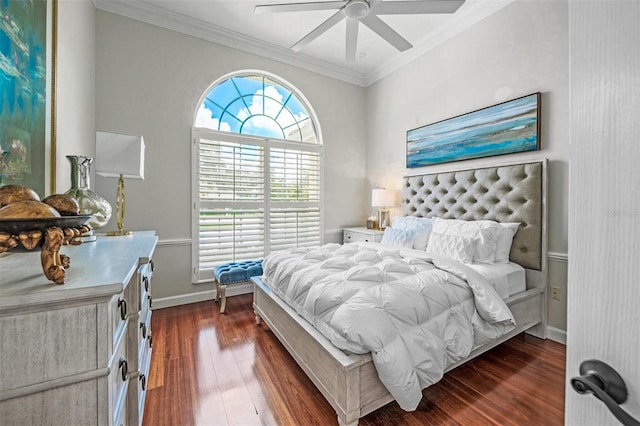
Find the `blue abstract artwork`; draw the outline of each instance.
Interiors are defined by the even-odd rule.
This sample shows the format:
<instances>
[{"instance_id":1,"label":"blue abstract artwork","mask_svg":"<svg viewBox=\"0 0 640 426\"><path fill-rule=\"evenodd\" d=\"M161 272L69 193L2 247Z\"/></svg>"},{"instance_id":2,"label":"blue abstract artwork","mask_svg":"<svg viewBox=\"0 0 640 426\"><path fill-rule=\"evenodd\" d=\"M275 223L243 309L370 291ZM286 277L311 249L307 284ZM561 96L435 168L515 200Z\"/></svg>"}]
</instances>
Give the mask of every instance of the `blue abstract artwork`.
<instances>
[{"instance_id":1,"label":"blue abstract artwork","mask_svg":"<svg viewBox=\"0 0 640 426\"><path fill-rule=\"evenodd\" d=\"M442 163L535 150L539 150L540 118L540 92L523 97L414 129L407 132L407 145L406 162L408 169Z\"/></svg>"},{"instance_id":2,"label":"blue abstract artwork","mask_svg":"<svg viewBox=\"0 0 640 426\"><path fill-rule=\"evenodd\" d=\"M45 172L47 157L47 135L45 135L47 110L47 58L50 53L47 49L47 40L49 30L47 4L47 0L0 0L0 184L22 184L30 187L40 194L45 194L46 180Z\"/></svg>"}]
</instances>

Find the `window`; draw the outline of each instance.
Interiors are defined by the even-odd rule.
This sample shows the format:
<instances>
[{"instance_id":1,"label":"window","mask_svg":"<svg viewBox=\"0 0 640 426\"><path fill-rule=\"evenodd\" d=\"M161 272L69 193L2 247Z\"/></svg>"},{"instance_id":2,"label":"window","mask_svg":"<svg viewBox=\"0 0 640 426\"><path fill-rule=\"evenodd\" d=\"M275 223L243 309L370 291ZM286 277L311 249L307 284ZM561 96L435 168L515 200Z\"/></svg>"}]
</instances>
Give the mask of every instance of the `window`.
<instances>
[{"instance_id":1,"label":"window","mask_svg":"<svg viewBox=\"0 0 640 426\"><path fill-rule=\"evenodd\" d=\"M234 75L222 80L207 91L198 107L193 132L194 138L193 161L194 237L194 282L212 280L212 268L221 263L262 258L271 251L297 247L318 245L322 243L321 189L322 185L322 149L310 108L297 93L273 77L256 73Z\"/></svg>"}]
</instances>

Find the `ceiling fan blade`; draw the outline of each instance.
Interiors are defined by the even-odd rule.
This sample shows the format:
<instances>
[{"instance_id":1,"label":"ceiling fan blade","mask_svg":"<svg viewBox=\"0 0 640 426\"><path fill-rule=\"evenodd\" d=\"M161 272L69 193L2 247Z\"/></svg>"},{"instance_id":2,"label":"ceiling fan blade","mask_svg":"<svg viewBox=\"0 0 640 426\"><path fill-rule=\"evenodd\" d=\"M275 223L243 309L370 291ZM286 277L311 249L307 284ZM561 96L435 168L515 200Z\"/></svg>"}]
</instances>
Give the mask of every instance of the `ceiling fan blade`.
<instances>
[{"instance_id":1,"label":"ceiling fan blade","mask_svg":"<svg viewBox=\"0 0 640 426\"><path fill-rule=\"evenodd\" d=\"M352 19L347 19L346 36L346 62L355 62L356 48L357 44L358 28L359 23L358 20Z\"/></svg>"},{"instance_id":2,"label":"ceiling fan blade","mask_svg":"<svg viewBox=\"0 0 640 426\"><path fill-rule=\"evenodd\" d=\"M333 15L305 36L291 47L294 51L298 52L319 36L328 30L346 17L342 10L340 10Z\"/></svg>"},{"instance_id":3,"label":"ceiling fan blade","mask_svg":"<svg viewBox=\"0 0 640 426\"><path fill-rule=\"evenodd\" d=\"M413 46L395 31L375 15L370 14L360 20L365 25L400 51L404 51L409 49Z\"/></svg>"},{"instance_id":4,"label":"ceiling fan blade","mask_svg":"<svg viewBox=\"0 0 640 426\"><path fill-rule=\"evenodd\" d=\"M464 4L465 0L411 0L407 1L385 1L378 3L374 8L372 13L382 15L399 14L440 14L453 13Z\"/></svg>"},{"instance_id":5,"label":"ceiling fan blade","mask_svg":"<svg viewBox=\"0 0 640 426\"><path fill-rule=\"evenodd\" d=\"M325 2L314 2L292 3L265 5L256 5L254 9L255 14L275 13L282 12L291 12L310 11L325 10L340 9L345 5L345 1L327 1Z\"/></svg>"}]
</instances>

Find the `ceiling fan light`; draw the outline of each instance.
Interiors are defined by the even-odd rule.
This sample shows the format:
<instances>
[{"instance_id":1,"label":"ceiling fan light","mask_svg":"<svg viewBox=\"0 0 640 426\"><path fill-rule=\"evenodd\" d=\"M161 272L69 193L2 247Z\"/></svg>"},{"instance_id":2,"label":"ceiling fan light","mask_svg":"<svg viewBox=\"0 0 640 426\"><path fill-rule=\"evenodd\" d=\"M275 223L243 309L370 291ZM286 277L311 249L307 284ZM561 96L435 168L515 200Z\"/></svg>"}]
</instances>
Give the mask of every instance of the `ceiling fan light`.
<instances>
[{"instance_id":1,"label":"ceiling fan light","mask_svg":"<svg viewBox=\"0 0 640 426\"><path fill-rule=\"evenodd\" d=\"M358 20L368 15L370 10L369 3L365 0L351 0L344 8L345 13L348 18Z\"/></svg>"}]
</instances>

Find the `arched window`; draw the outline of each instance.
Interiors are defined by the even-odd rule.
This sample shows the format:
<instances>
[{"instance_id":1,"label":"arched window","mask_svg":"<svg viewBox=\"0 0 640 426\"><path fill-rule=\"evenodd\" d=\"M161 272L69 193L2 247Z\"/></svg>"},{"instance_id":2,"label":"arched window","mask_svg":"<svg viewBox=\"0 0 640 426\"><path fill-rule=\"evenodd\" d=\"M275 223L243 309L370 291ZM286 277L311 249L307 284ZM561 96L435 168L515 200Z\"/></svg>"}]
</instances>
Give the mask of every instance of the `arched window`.
<instances>
[{"instance_id":1,"label":"arched window","mask_svg":"<svg viewBox=\"0 0 640 426\"><path fill-rule=\"evenodd\" d=\"M322 148L313 111L300 93L276 77L258 72L243 72L224 77L210 87L199 102L194 122L193 177L194 221L194 257L194 281L212 280L212 268L220 263L262 258L273 250L322 244L321 190L322 174Z\"/></svg>"}]
</instances>

